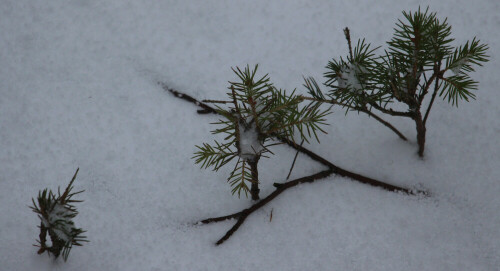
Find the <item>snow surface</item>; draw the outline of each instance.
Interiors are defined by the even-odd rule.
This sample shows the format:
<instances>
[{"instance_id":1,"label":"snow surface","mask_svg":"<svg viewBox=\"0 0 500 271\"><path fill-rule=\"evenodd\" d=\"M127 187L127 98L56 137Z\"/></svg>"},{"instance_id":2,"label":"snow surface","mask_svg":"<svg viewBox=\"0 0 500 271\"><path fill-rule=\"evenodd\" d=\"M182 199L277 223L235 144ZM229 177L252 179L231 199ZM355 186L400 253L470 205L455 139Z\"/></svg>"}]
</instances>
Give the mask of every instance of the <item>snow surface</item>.
<instances>
[{"instance_id":1,"label":"snow surface","mask_svg":"<svg viewBox=\"0 0 500 271\"><path fill-rule=\"evenodd\" d=\"M2 0L0 11L0 270L404 270L497 270L500 265L500 96L498 91L500 63L500 1L473 1L459 0L422 1L410 0L351 1L303 0L271 1L137 1L57 0L47 1ZM224 99L228 80L235 80L230 67L259 64L261 75L269 73L273 83L287 89L302 91L302 76L321 77L329 58L347 54L342 28L349 26L353 40L364 37L378 47L390 38L394 24L404 10L416 10L419 5L437 11L440 18L448 17L457 45L476 36L490 45L491 60L473 76L480 81L477 100L454 107L437 98L429 118L425 160L416 155L415 128L409 120L391 119L412 141L403 142L387 128L363 114L347 114L339 108L330 117L327 135L320 135L321 143L306 146L340 166L362 174L404 186L423 186L432 192L429 198L411 197L388 192L334 176L328 179L290 189L248 218L234 236L220 247L213 244L233 225L234 221L198 226L190 224L202 218L228 214L249 206L251 200L232 196L226 181L230 168L215 172L200 169L191 160L196 144L212 140L210 122L218 121L215 115L196 115L196 108L163 91L155 82L161 80L198 98ZM38 236L38 217L27 207L41 188L62 186L68 182L77 166L80 171L74 189L83 189L75 223L86 230L90 243L73 249L66 263L38 255L32 245ZM283 146L274 148L275 156L259 163L262 196L273 191L272 182L283 181L293 160L294 151ZM291 179L314 173L324 168L300 154Z\"/></svg>"}]
</instances>

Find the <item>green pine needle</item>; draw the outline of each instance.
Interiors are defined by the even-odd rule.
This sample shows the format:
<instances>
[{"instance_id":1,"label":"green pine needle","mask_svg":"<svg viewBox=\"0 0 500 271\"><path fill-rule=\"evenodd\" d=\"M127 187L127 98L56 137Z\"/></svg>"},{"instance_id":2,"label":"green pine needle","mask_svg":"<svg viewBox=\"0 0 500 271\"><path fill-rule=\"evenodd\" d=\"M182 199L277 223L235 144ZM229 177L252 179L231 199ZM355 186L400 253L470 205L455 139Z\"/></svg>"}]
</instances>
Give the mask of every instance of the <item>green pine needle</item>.
<instances>
[{"instance_id":1,"label":"green pine needle","mask_svg":"<svg viewBox=\"0 0 500 271\"><path fill-rule=\"evenodd\" d=\"M214 146L206 143L196 146L197 150L193 157L196 164L200 164L202 168L212 168L215 172L238 157L236 164L230 174L228 181L232 188L232 193L240 196L243 192L247 197L249 190L249 185L252 181L252 173L248 161L258 161L260 157L266 157L266 153L272 153L269 147L273 146L272 141L278 137L283 137L292 140L297 136L307 141L312 136L319 142L318 131L325 133L321 126L326 125L326 117L329 113L329 109L322 109L316 104L300 105L305 100L293 91L288 94L286 90L278 89L272 85L267 74L262 77L257 77L258 64L252 69L247 65L243 70L238 67L232 69L238 80L229 82L229 90L227 94L232 103L228 108L217 107L217 111L223 117L213 124L217 126L211 134L224 134L224 140L221 144L216 140ZM249 133L255 142L245 143L246 138L241 139L240 133ZM244 144L250 144L252 149L249 154L248 145Z\"/></svg>"},{"instance_id":2,"label":"green pine needle","mask_svg":"<svg viewBox=\"0 0 500 271\"><path fill-rule=\"evenodd\" d=\"M69 203L83 202L80 200L73 200L72 197L85 191L72 192L74 182L78 173L79 169L77 169L72 179L62 194L59 187L57 196L50 189L45 189L38 194L37 201L32 199L33 206L30 206L33 212L37 213L41 221L40 230L41 230L40 239L35 246L40 247L39 254L46 252L50 255L54 255L56 259L61 254L65 262L66 261L73 246L82 246L82 242L88 242L87 237L82 234L86 232L80 228L76 228L72 219L76 217L78 213L74 205ZM49 248L45 243L47 232L52 240L52 244Z\"/></svg>"}]
</instances>

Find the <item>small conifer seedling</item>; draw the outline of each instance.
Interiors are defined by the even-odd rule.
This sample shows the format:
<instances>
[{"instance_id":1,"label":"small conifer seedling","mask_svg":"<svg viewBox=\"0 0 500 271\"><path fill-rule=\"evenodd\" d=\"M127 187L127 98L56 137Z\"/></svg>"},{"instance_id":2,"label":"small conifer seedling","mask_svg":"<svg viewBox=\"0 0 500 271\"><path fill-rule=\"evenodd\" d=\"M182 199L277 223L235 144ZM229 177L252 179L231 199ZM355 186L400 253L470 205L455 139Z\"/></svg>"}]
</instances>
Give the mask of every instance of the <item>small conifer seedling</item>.
<instances>
[{"instance_id":1,"label":"small conifer seedling","mask_svg":"<svg viewBox=\"0 0 500 271\"><path fill-rule=\"evenodd\" d=\"M83 242L88 242L85 236L81 235L86 231L75 227L73 220L78 213L73 203L82 202L81 200L73 200L72 197L85 191L72 192L73 188L73 183L75 180L79 169L77 169L72 179L62 194L59 188L57 195L50 190L46 189L39 191L37 200L38 204L32 198L33 206L29 207L37 214L41 221L39 228L40 228L39 240L37 240L38 244L34 246L39 247L38 254L46 252L50 255L52 254L56 259L62 252L62 256L65 262L69 255L72 246L81 246ZM47 232L51 240L51 245L47 246Z\"/></svg>"},{"instance_id":2,"label":"small conifer seedling","mask_svg":"<svg viewBox=\"0 0 500 271\"><path fill-rule=\"evenodd\" d=\"M248 196L249 191L253 200L259 199L259 183L257 166L260 158L271 152L269 147L276 144L272 139L283 138L294 140L295 131L307 142L309 138L313 136L318 140L317 131L326 132L319 126L325 124L325 116L329 114L329 109L321 110L318 103L310 103L304 107L298 106L304 99L293 92L288 96L285 90L278 89L270 83L268 75L256 80L257 66L252 70L247 66L243 71L239 68L233 69L238 78L238 82L230 82L228 97L230 101L205 101L217 104L228 104L229 108L225 109L217 105L217 111L223 118L214 124L220 127L212 131L213 134L225 134L224 142L215 141L213 145L204 142L201 146L196 146L198 150L194 157L196 163L201 164L202 168L212 167L216 171L232 161L236 162L227 182L232 186L232 194L237 193L239 197L242 191Z\"/></svg>"},{"instance_id":3,"label":"small conifer seedling","mask_svg":"<svg viewBox=\"0 0 500 271\"><path fill-rule=\"evenodd\" d=\"M458 105L459 100L468 101L475 98L473 91L477 89L478 82L469 77L475 66L480 66L489 59L486 53L488 46L475 38L458 47L452 47L451 28L446 19L440 21L433 12L419 10L415 12L403 12L404 20L399 20L396 25L395 32L391 40L387 42L389 48L380 56L375 56L375 50L364 40L359 40L353 51L352 49L349 28L344 29L349 48L349 54L346 58L334 59L328 63L325 84L329 89L325 95L313 78L305 78L305 85L312 97L306 98L323 103L338 104L349 110L366 113L398 134L402 139L407 140L394 126L373 113L374 109L382 113L394 116L411 118L416 123L418 150L419 156L423 157L426 137L426 122L437 94L453 105ZM396 103L406 104L407 110L399 110L392 106ZM425 95L432 92L431 100L424 102Z\"/></svg>"}]
</instances>

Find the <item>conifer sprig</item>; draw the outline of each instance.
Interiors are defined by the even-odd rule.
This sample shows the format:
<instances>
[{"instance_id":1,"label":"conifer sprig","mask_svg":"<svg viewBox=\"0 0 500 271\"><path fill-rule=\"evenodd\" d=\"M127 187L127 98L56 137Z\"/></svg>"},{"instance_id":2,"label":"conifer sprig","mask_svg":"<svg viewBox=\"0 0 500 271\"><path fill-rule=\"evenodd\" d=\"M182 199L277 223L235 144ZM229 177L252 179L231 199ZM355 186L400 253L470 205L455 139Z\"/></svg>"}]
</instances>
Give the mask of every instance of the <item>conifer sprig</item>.
<instances>
[{"instance_id":1,"label":"conifer sprig","mask_svg":"<svg viewBox=\"0 0 500 271\"><path fill-rule=\"evenodd\" d=\"M268 153L273 154L268 148L274 145L273 141L277 136L293 140L295 135L307 141L314 136L319 142L318 131L326 133L320 126L326 124L326 117L329 113L329 109L321 109L317 103L309 103L304 106L299 106L305 100L293 91L289 94L284 90L273 87L267 74L260 78L256 77L258 65L253 70L248 66L242 70L237 67L232 69L238 80L230 83L228 95L229 101L217 101L217 111L223 118L215 123L218 127L211 132L215 134L225 134L224 143L216 141L214 145L204 143L200 146L196 146L197 150L193 158L197 164L201 164L202 168L212 168L216 171L236 158L238 159L229 177L228 181L232 188L232 194L237 193L239 197L243 191L246 196L250 189L247 183L259 182L254 178L257 176L256 165L260 158ZM222 108L219 104L227 104L229 108Z\"/></svg>"},{"instance_id":2,"label":"conifer sprig","mask_svg":"<svg viewBox=\"0 0 500 271\"><path fill-rule=\"evenodd\" d=\"M348 55L345 60L341 57L339 61L332 59L327 66L327 71L324 75L327 80L324 85L332 89L327 96L341 104L352 107L356 107L361 106L369 102L377 101L380 99L375 91L376 87L373 81L372 75L377 63L374 52L377 48L370 48L371 44L366 43L364 39L358 41L355 47L352 55ZM317 89L316 91L311 91L318 93L320 92L317 84L310 79L306 84ZM316 95L318 97L324 95Z\"/></svg>"},{"instance_id":3,"label":"conifer sprig","mask_svg":"<svg viewBox=\"0 0 500 271\"><path fill-rule=\"evenodd\" d=\"M32 199L33 206L30 206L33 212L37 213L41 221L40 226L40 238L35 246L39 247L38 254L46 252L55 256L56 259L61 253L64 260L66 261L73 246L82 246L82 242L88 242L87 237L83 235L86 232L80 228L75 227L73 220L79 213L73 203L83 202L82 200L73 200L72 197L85 191L72 192L73 188L73 183L75 180L79 169L77 169L72 179L62 194L59 186L57 195L47 188L39 192L36 202ZM51 240L51 247L46 244L47 232Z\"/></svg>"},{"instance_id":4,"label":"conifer sprig","mask_svg":"<svg viewBox=\"0 0 500 271\"><path fill-rule=\"evenodd\" d=\"M403 12L404 19L399 19L394 30L393 37L387 43L388 47L382 55L375 57L375 49L370 49L371 45L364 40L359 40L352 52L349 29L344 30L349 47L349 54L344 58L334 59L328 62L326 67L327 71L324 75L326 80L324 84L328 89L327 93L322 92L319 86L313 78L305 78L305 86L314 101L321 103L327 103L340 105L350 110L366 113L393 130L402 138L401 133L386 121L378 117L371 112L374 108L384 114L411 118L415 121L417 128L417 139L419 146L419 155L423 156L425 137L425 124L437 94L453 105L458 105L459 100L468 101L475 98L474 92L479 84L470 77L470 73L475 71L475 66L481 66L490 59L486 52L489 47L475 38L456 48L451 46L451 26L447 23L447 19L439 20L435 12L429 12L429 7L424 10L419 9L415 12ZM398 111L392 108L396 102L406 104L408 111ZM427 109L423 108L425 96L432 91L432 99L427 105Z\"/></svg>"}]
</instances>

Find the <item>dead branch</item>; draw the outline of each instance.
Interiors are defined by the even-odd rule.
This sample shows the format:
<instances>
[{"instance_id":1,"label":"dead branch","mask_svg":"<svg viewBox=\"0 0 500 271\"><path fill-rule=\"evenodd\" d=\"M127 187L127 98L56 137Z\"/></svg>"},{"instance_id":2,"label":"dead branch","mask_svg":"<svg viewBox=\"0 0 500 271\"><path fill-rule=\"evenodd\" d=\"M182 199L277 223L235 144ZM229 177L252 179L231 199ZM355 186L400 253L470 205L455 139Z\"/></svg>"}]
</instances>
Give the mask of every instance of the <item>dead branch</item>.
<instances>
[{"instance_id":1,"label":"dead branch","mask_svg":"<svg viewBox=\"0 0 500 271\"><path fill-rule=\"evenodd\" d=\"M231 236L243 223L248 216L268 203L276 197L287 189L291 188L299 184L308 182L310 183L316 180L322 179L327 177L335 172L331 169L326 170L316 174L300 178L290 181L281 184L275 191L253 205L251 207L230 215L220 217L208 218L199 222L205 224L223 221L229 219L237 219L237 221L234 225L221 239L216 242L216 245L219 245L231 237Z\"/></svg>"},{"instance_id":2,"label":"dead branch","mask_svg":"<svg viewBox=\"0 0 500 271\"><path fill-rule=\"evenodd\" d=\"M335 165L313 152L285 138L279 138L279 140L294 148L310 157L312 159L324 165L333 170L334 173L344 177L347 177L353 180L373 186L378 187L393 192L400 192L413 195L420 194L426 194L426 191L415 191L411 189L401 187L377 180L355 173L349 171L341 168ZM276 186L282 185L274 183L275 187Z\"/></svg>"},{"instance_id":3,"label":"dead branch","mask_svg":"<svg viewBox=\"0 0 500 271\"><path fill-rule=\"evenodd\" d=\"M217 114L217 112L213 107L209 106L204 103L200 102L194 98L186 94L180 92L174 89L168 87L165 83L161 82L157 83L165 90L171 93L175 96L179 98L194 104L204 109L196 111L201 114L212 113Z\"/></svg>"}]
</instances>

